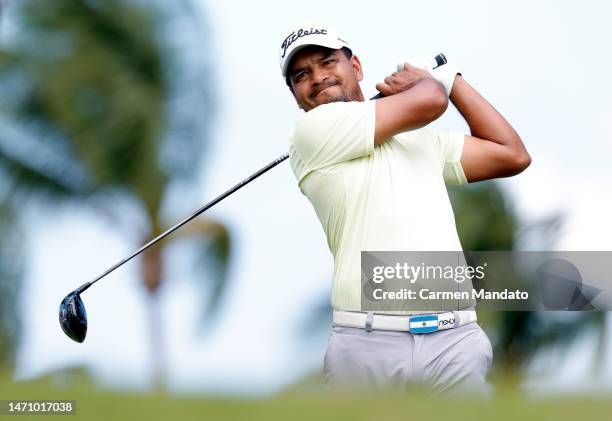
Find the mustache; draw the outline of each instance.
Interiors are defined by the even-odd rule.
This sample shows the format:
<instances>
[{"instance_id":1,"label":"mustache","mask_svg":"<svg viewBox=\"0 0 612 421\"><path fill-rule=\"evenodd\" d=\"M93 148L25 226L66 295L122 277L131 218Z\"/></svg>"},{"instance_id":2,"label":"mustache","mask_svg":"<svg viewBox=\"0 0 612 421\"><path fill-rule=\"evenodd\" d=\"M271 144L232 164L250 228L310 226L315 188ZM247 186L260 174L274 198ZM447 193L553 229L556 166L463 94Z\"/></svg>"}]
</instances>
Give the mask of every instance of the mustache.
<instances>
[{"instance_id":1,"label":"mustache","mask_svg":"<svg viewBox=\"0 0 612 421\"><path fill-rule=\"evenodd\" d=\"M310 94L309 98L312 100L322 91L327 88L332 86L339 85L339 81L335 80L333 81L327 82L316 89Z\"/></svg>"}]
</instances>

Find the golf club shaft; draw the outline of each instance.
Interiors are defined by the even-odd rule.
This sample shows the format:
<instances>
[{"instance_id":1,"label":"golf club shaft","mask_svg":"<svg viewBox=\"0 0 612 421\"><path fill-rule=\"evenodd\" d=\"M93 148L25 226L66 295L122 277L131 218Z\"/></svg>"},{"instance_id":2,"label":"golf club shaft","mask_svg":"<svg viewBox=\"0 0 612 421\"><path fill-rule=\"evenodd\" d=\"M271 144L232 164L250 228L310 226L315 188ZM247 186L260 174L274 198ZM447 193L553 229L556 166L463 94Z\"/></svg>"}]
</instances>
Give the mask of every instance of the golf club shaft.
<instances>
[{"instance_id":1,"label":"golf club shaft","mask_svg":"<svg viewBox=\"0 0 612 421\"><path fill-rule=\"evenodd\" d=\"M161 234L144 245L132 254L111 267L94 279L78 288L77 291L81 293L98 281L135 257L153 245L195 218L208 209L227 197L287 159L290 154L286 153L240 182L233 187L217 197L200 208L194 213L181 221Z\"/></svg>"},{"instance_id":2,"label":"golf club shaft","mask_svg":"<svg viewBox=\"0 0 612 421\"><path fill-rule=\"evenodd\" d=\"M194 213L167 230L144 245L132 254L111 267L91 281L86 283L79 287L76 291L80 294L98 281L135 257L153 245L195 218L208 209L271 169L279 164L289 158L289 154L286 153L270 163L219 196L206 204L200 208ZM446 57L441 53L434 57L437 63L437 67L446 63ZM385 96L380 93L371 98L373 100L381 98Z\"/></svg>"}]
</instances>

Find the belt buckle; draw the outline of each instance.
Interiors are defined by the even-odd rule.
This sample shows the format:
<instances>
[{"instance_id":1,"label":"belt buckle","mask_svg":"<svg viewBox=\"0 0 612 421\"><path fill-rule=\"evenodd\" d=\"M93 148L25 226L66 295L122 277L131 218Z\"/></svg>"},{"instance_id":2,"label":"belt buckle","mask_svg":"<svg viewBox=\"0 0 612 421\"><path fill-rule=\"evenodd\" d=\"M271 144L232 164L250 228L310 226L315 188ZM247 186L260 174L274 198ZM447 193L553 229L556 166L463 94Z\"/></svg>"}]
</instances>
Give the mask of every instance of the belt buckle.
<instances>
[{"instance_id":1,"label":"belt buckle","mask_svg":"<svg viewBox=\"0 0 612 421\"><path fill-rule=\"evenodd\" d=\"M439 330L438 315L434 314L428 315L421 315L413 316L409 317L409 325L410 333L418 334L429 333L434 332Z\"/></svg>"}]
</instances>

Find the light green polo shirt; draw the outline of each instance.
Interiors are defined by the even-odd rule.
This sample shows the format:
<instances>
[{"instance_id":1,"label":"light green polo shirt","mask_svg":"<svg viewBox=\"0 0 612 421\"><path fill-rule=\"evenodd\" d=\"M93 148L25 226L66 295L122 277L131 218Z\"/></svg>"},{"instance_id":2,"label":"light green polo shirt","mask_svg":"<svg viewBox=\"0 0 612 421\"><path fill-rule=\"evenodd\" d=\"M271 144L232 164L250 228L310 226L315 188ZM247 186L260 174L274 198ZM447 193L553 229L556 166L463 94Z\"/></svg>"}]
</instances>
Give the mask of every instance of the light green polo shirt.
<instances>
[{"instance_id":1,"label":"light green polo shirt","mask_svg":"<svg viewBox=\"0 0 612 421\"><path fill-rule=\"evenodd\" d=\"M360 102L341 102L322 105L306 113L297 123L291 136L290 161L300 189L312 204L326 235L329 248L335 258L332 289L332 307L338 310L361 311L361 251L397 250L402 251L461 251L461 246L456 229L454 217L445 184L462 184L467 183L460 161L465 136L460 133L434 132L426 128L402 133L375 147L374 143L375 123L375 101Z\"/></svg>"}]
</instances>

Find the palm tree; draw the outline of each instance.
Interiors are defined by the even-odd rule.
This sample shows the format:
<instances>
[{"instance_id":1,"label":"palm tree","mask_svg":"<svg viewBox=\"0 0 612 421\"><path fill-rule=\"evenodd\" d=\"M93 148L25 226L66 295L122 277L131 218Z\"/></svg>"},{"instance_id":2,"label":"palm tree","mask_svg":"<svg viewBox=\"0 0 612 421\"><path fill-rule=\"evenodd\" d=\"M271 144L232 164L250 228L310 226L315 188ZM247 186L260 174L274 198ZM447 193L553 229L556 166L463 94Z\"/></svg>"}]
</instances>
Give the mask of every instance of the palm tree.
<instances>
[{"instance_id":1,"label":"palm tree","mask_svg":"<svg viewBox=\"0 0 612 421\"><path fill-rule=\"evenodd\" d=\"M198 173L213 106L207 82L212 70L200 57L202 43L207 40L206 25L189 1L173 2L58 0L47 2L25 0L14 4L18 31L5 48L0 50L0 88L3 98L1 112L13 129L0 143L0 172L8 175L11 206L23 206L34 198L50 205L70 201L93 207L112 221L135 246L156 236L172 224L164 216L168 193L178 186L186 186ZM215 220L200 218L184 231L145 253L140 260L142 285L148 291L151 338L156 384L164 382L163 338L156 299L163 280L164 252L170 242L189 240L201 249L208 267L208 311L214 313L224 286L230 246L228 230ZM138 224L126 220L116 203L129 203L141 211ZM182 37L172 32L180 26Z\"/></svg>"}]
</instances>

